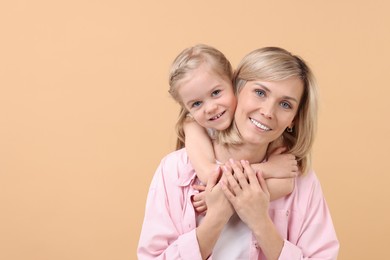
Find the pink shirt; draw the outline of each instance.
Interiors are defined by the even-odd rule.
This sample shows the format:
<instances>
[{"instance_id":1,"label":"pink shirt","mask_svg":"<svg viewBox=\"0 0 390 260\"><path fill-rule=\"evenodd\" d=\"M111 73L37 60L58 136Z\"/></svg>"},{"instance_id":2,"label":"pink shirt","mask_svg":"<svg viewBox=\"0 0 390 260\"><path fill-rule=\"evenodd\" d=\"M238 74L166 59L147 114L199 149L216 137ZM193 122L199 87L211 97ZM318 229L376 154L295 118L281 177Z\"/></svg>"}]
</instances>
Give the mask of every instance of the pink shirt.
<instances>
[{"instance_id":1,"label":"pink shirt","mask_svg":"<svg viewBox=\"0 0 390 260\"><path fill-rule=\"evenodd\" d=\"M161 162L152 180L146 204L144 221L140 237L137 253L140 260L149 259L201 259L199 247L196 236L196 214L191 202L191 196L197 193L192 187L196 174L190 163L185 149L181 149L166 156ZM305 176L296 178L295 189L290 195L270 203L270 215L277 229L284 240L284 245L279 259L283 260L302 259L337 259L339 245L328 208L322 193L320 184L314 172L310 172ZM254 236L252 235L249 254L251 259L265 259Z\"/></svg>"}]
</instances>

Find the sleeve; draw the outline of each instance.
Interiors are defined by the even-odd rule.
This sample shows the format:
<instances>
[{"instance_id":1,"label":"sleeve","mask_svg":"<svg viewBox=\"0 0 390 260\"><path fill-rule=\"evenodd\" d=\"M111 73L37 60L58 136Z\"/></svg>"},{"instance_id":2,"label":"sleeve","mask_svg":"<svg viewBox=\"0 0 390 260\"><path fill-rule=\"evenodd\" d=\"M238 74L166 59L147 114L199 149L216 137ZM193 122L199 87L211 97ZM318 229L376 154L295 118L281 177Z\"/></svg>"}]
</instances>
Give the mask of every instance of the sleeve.
<instances>
[{"instance_id":1,"label":"sleeve","mask_svg":"<svg viewBox=\"0 0 390 260\"><path fill-rule=\"evenodd\" d=\"M169 201L167 192L172 192L174 188L180 188L171 184L172 180L164 178L164 162L162 162L156 171L151 183L146 203L144 220L137 250L138 259L142 260L147 259L187 259L185 260L201 259L201 256L196 236L196 228L186 233L182 234L181 223L178 223L177 217L181 217L181 212L172 212L170 203L179 203L180 198L176 197L174 201ZM166 183L170 181L171 183Z\"/></svg>"},{"instance_id":2,"label":"sleeve","mask_svg":"<svg viewBox=\"0 0 390 260\"><path fill-rule=\"evenodd\" d=\"M302 196L306 199L298 203L306 203L305 212L299 222L296 220L292 220L289 230L291 239L285 240L279 260L302 259L308 259L329 260L337 259L339 248L339 244L327 204L323 195L321 187L318 179L314 177L311 187L299 187L306 190L308 196Z\"/></svg>"}]
</instances>

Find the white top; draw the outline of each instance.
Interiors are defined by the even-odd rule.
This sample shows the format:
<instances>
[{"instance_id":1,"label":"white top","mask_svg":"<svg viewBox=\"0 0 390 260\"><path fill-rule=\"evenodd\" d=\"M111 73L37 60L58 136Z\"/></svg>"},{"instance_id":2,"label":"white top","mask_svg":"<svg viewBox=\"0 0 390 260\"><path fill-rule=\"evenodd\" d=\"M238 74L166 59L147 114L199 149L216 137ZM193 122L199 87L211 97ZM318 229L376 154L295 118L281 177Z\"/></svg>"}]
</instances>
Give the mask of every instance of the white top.
<instances>
[{"instance_id":1,"label":"white top","mask_svg":"<svg viewBox=\"0 0 390 260\"><path fill-rule=\"evenodd\" d=\"M212 257L213 260L239 259L250 259L250 248L252 236L251 230L247 226L244 222L243 223L235 212L227 223L222 231L218 240L213 250ZM197 227L204 216L202 215L198 215L197 220Z\"/></svg>"}]
</instances>

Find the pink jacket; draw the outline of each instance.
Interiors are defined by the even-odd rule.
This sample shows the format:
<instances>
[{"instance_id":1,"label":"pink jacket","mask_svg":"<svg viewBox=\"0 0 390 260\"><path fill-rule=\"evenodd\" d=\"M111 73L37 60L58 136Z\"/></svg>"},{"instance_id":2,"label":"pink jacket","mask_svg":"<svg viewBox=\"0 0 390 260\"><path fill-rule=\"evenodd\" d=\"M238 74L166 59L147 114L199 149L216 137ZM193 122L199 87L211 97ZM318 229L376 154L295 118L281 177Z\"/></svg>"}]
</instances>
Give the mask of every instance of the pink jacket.
<instances>
[{"instance_id":1,"label":"pink jacket","mask_svg":"<svg viewBox=\"0 0 390 260\"><path fill-rule=\"evenodd\" d=\"M150 259L189 259L201 259L201 256L196 236L196 218L195 211L191 203L191 196L198 192L191 188L196 176L193 168L190 163L185 149L181 149L166 156L161 162L152 180L146 204L145 216L137 251L139 260ZM285 241L279 260L301 259L337 259L339 245L328 208L322 193L320 184L314 172L309 172L306 176L297 178L294 191L290 195L275 201L271 202L269 213L277 229ZM257 244L256 239L252 235L252 242L249 246L251 259L265 259Z\"/></svg>"}]
</instances>

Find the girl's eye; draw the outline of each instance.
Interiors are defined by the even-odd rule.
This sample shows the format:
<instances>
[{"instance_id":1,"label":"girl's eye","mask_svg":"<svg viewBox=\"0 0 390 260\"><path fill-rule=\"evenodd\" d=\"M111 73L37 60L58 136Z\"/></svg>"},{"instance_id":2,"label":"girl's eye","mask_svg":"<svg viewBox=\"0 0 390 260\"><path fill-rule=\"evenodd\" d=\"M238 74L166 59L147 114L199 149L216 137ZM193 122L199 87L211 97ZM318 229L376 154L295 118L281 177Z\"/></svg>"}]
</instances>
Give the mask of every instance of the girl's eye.
<instances>
[{"instance_id":1,"label":"girl's eye","mask_svg":"<svg viewBox=\"0 0 390 260\"><path fill-rule=\"evenodd\" d=\"M201 101L197 101L193 103L191 107L196 108L194 107L199 107L200 106L202 102Z\"/></svg>"},{"instance_id":2,"label":"girl's eye","mask_svg":"<svg viewBox=\"0 0 390 260\"><path fill-rule=\"evenodd\" d=\"M221 91L222 90L216 90L212 92L211 95L212 96L214 97L215 96L219 95Z\"/></svg>"},{"instance_id":3,"label":"girl's eye","mask_svg":"<svg viewBox=\"0 0 390 260\"><path fill-rule=\"evenodd\" d=\"M255 92L258 96L263 97L265 96L265 91L264 91L260 89L256 89Z\"/></svg>"},{"instance_id":4,"label":"girl's eye","mask_svg":"<svg viewBox=\"0 0 390 260\"><path fill-rule=\"evenodd\" d=\"M290 109L293 107L287 102L281 102L281 106L285 109Z\"/></svg>"}]
</instances>

